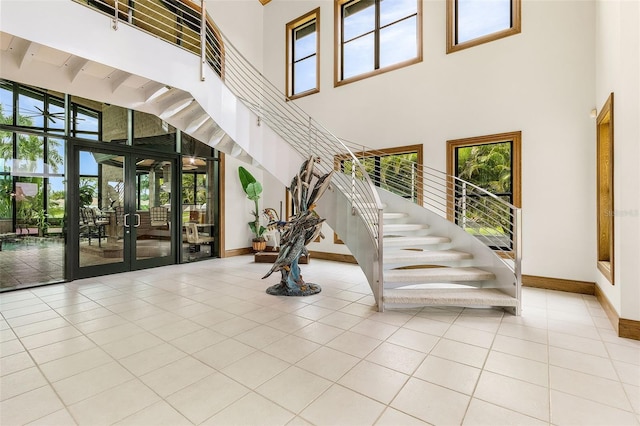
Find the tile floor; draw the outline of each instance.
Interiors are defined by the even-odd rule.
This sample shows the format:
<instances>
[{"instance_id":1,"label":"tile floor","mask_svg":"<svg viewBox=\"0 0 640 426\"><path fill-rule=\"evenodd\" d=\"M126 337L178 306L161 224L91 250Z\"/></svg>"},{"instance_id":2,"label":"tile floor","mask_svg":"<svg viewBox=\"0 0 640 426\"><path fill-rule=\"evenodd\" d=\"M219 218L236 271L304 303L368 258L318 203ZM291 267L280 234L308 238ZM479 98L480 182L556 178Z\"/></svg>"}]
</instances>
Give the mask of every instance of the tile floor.
<instances>
[{"instance_id":1,"label":"tile floor","mask_svg":"<svg viewBox=\"0 0 640 426\"><path fill-rule=\"evenodd\" d=\"M1 338L0 424L7 426L28 424L41 425L310 425L470 425L474 424L497 425L640 425L640 342L618 338L595 297L524 288L524 313L520 318L495 310L431 308L376 313L368 286L357 266L318 260L302 266L304 279L322 285L321 294L303 298L274 297L263 291L277 280L260 280L268 266L254 263L249 255L95 278L0 294Z\"/></svg>"}]
</instances>

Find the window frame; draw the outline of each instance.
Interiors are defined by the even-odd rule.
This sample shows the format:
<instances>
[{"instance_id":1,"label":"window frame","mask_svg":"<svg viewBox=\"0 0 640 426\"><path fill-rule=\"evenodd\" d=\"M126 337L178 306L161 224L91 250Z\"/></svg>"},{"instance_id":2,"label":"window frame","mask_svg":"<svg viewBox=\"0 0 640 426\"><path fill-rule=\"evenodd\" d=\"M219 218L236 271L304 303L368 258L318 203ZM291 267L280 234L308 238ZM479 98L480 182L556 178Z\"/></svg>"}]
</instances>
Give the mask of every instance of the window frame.
<instances>
[{"instance_id":1,"label":"window frame","mask_svg":"<svg viewBox=\"0 0 640 426\"><path fill-rule=\"evenodd\" d=\"M597 268L610 283L615 286L614 255L615 246L614 241L615 234L614 185L614 96L612 92L605 102L596 119L597 171Z\"/></svg>"},{"instance_id":2,"label":"window frame","mask_svg":"<svg viewBox=\"0 0 640 426\"><path fill-rule=\"evenodd\" d=\"M348 3L362 0L335 0L334 7L334 87L336 87L371 77L380 74L399 69L411 65L422 62L423 58L422 34L423 30L422 17L423 4L422 0L416 0L416 57L384 67L375 69L375 63L379 62L379 57L380 53L377 47L374 52L374 70L346 78L343 78L343 63L344 53L343 48L344 44L343 40L343 6ZM379 4L380 0L374 0L376 9L375 13L376 19L375 27L373 31L376 39L375 43L379 45L379 34L381 29L379 26Z\"/></svg>"},{"instance_id":3,"label":"window frame","mask_svg":"<svg viewBox=\"0 0 640 426\"><path fill-rule=\"evenodd\" d=\"M487 43L516 34L521 33L521 0L511 0L511 27L507 29L501 30L460 43L457 42L457 0L446 0L446 53L448 54Z\"/></svg>"},{"instance_id":4,"label":"window frame","mask_svg":"<svg viewBox=\"0 0 640 426\"><path fill-rule=\"evenodd\" d=\"M286 24L286 74L285 79L287 99L290 100L296 99L316 93L320 92L320 9L319 7L293 20ZM316 30L316 45L315 54L316 58L315 75L316 84L314 88L298 93L294 93L295 82L294 61L294 39L293 35L296 30L308 24L315 20ZM304 59L311 57L307 55Z\"/></svg>"}]
</instances>

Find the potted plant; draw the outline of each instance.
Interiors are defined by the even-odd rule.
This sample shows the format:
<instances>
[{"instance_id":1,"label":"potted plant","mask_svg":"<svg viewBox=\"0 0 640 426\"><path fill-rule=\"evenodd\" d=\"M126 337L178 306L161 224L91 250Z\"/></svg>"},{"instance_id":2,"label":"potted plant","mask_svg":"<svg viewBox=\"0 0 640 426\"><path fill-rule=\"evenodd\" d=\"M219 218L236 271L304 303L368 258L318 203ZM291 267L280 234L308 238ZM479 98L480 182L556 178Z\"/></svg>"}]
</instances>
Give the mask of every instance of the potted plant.
<instances>
[{"instance_id":1,"label":"potted plant","mask_svg":"<svg viewBox=\"0 0 640 426\"><path fill-rule=\"evenodd\" d=\"M266 240L264 235L267 230L265 227L260 224L259 204L258 203L263 190L262 186L254 177L250 172L240 165L238 171L241 184L248 199L254 201L255 205L255 210L251 212L255 219L248 223L252 233L254 234L252 241L254 251L263 251L266 247Z\"/></svg>"}]
</instances>

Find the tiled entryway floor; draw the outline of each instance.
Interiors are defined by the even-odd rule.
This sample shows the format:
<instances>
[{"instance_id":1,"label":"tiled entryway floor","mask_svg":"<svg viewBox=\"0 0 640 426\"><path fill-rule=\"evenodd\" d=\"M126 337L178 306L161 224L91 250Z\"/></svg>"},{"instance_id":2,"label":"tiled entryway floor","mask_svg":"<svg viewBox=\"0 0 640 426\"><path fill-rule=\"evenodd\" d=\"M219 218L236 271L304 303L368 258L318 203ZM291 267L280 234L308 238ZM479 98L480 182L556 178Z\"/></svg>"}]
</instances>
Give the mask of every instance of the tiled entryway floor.
<instances>
[{"instance_id":1,"label":"tiled entryway floor","mask_svg":"<svg viewBox=\"0 0 640 426\"><path fill-rule=\"evenodd\" d=\"M520 318L495 310L432 308L376 312L368 287L358 266L313 259L309 265L302 265L304 280L322 285L322 293L301 299L266 295L265 289L279 278L260 279L270 265L253 263L251 255L231 258L158 268L0 294L1 359L0 422L3 426L30 424L53 425L79 424L166 425L214 424L221 425L415 425L420 424L553 425L638 425L640 421L640 342L618 338L595 297L524 288L524 313Z\"/></svg>"}]
</instances>

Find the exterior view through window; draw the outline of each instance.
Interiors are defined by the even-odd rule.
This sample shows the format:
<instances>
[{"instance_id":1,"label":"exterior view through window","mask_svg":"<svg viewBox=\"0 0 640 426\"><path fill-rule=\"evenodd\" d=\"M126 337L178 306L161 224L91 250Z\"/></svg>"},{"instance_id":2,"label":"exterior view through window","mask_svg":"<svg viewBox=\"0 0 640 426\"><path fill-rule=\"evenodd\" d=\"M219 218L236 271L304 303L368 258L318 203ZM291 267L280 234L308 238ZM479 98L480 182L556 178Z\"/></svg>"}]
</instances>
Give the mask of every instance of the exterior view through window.
<instances>
[{"instance_id":1,"label":"exterior view through window","mask_svg":"<svg viewBox=\"0 0 640 426\"><path fill-rule=\"evenodd\" d=\"M348 80L353 81L377 73L418 62L421 60L420 1L412 0L357 0L345 1L337 1L339 21L335 24L339 27L339 39L337 49L339 53L337 83Z\"/></svg>"},{"instance_id":2,"label":"exterior view through window","mask_svg":"<svg viewBox=\"0 0 640 426\"><path fill-rule=\"evenodd\" d=\"M291 98L318 92L319 90L319 54L319 8L302 17L287 24L287 63L289 64L287 68L287 94Z\"/></svg>"},{"instance_id":3,"label":"exterior view through window","mask_svg":"<svg viewBox=\"0 0 640 426\"><path fill-rule=\"evenodd\" d=\"M520 32L520 0L447 0L447 53L488 42Z\"/></svg>"}]
</instances>

